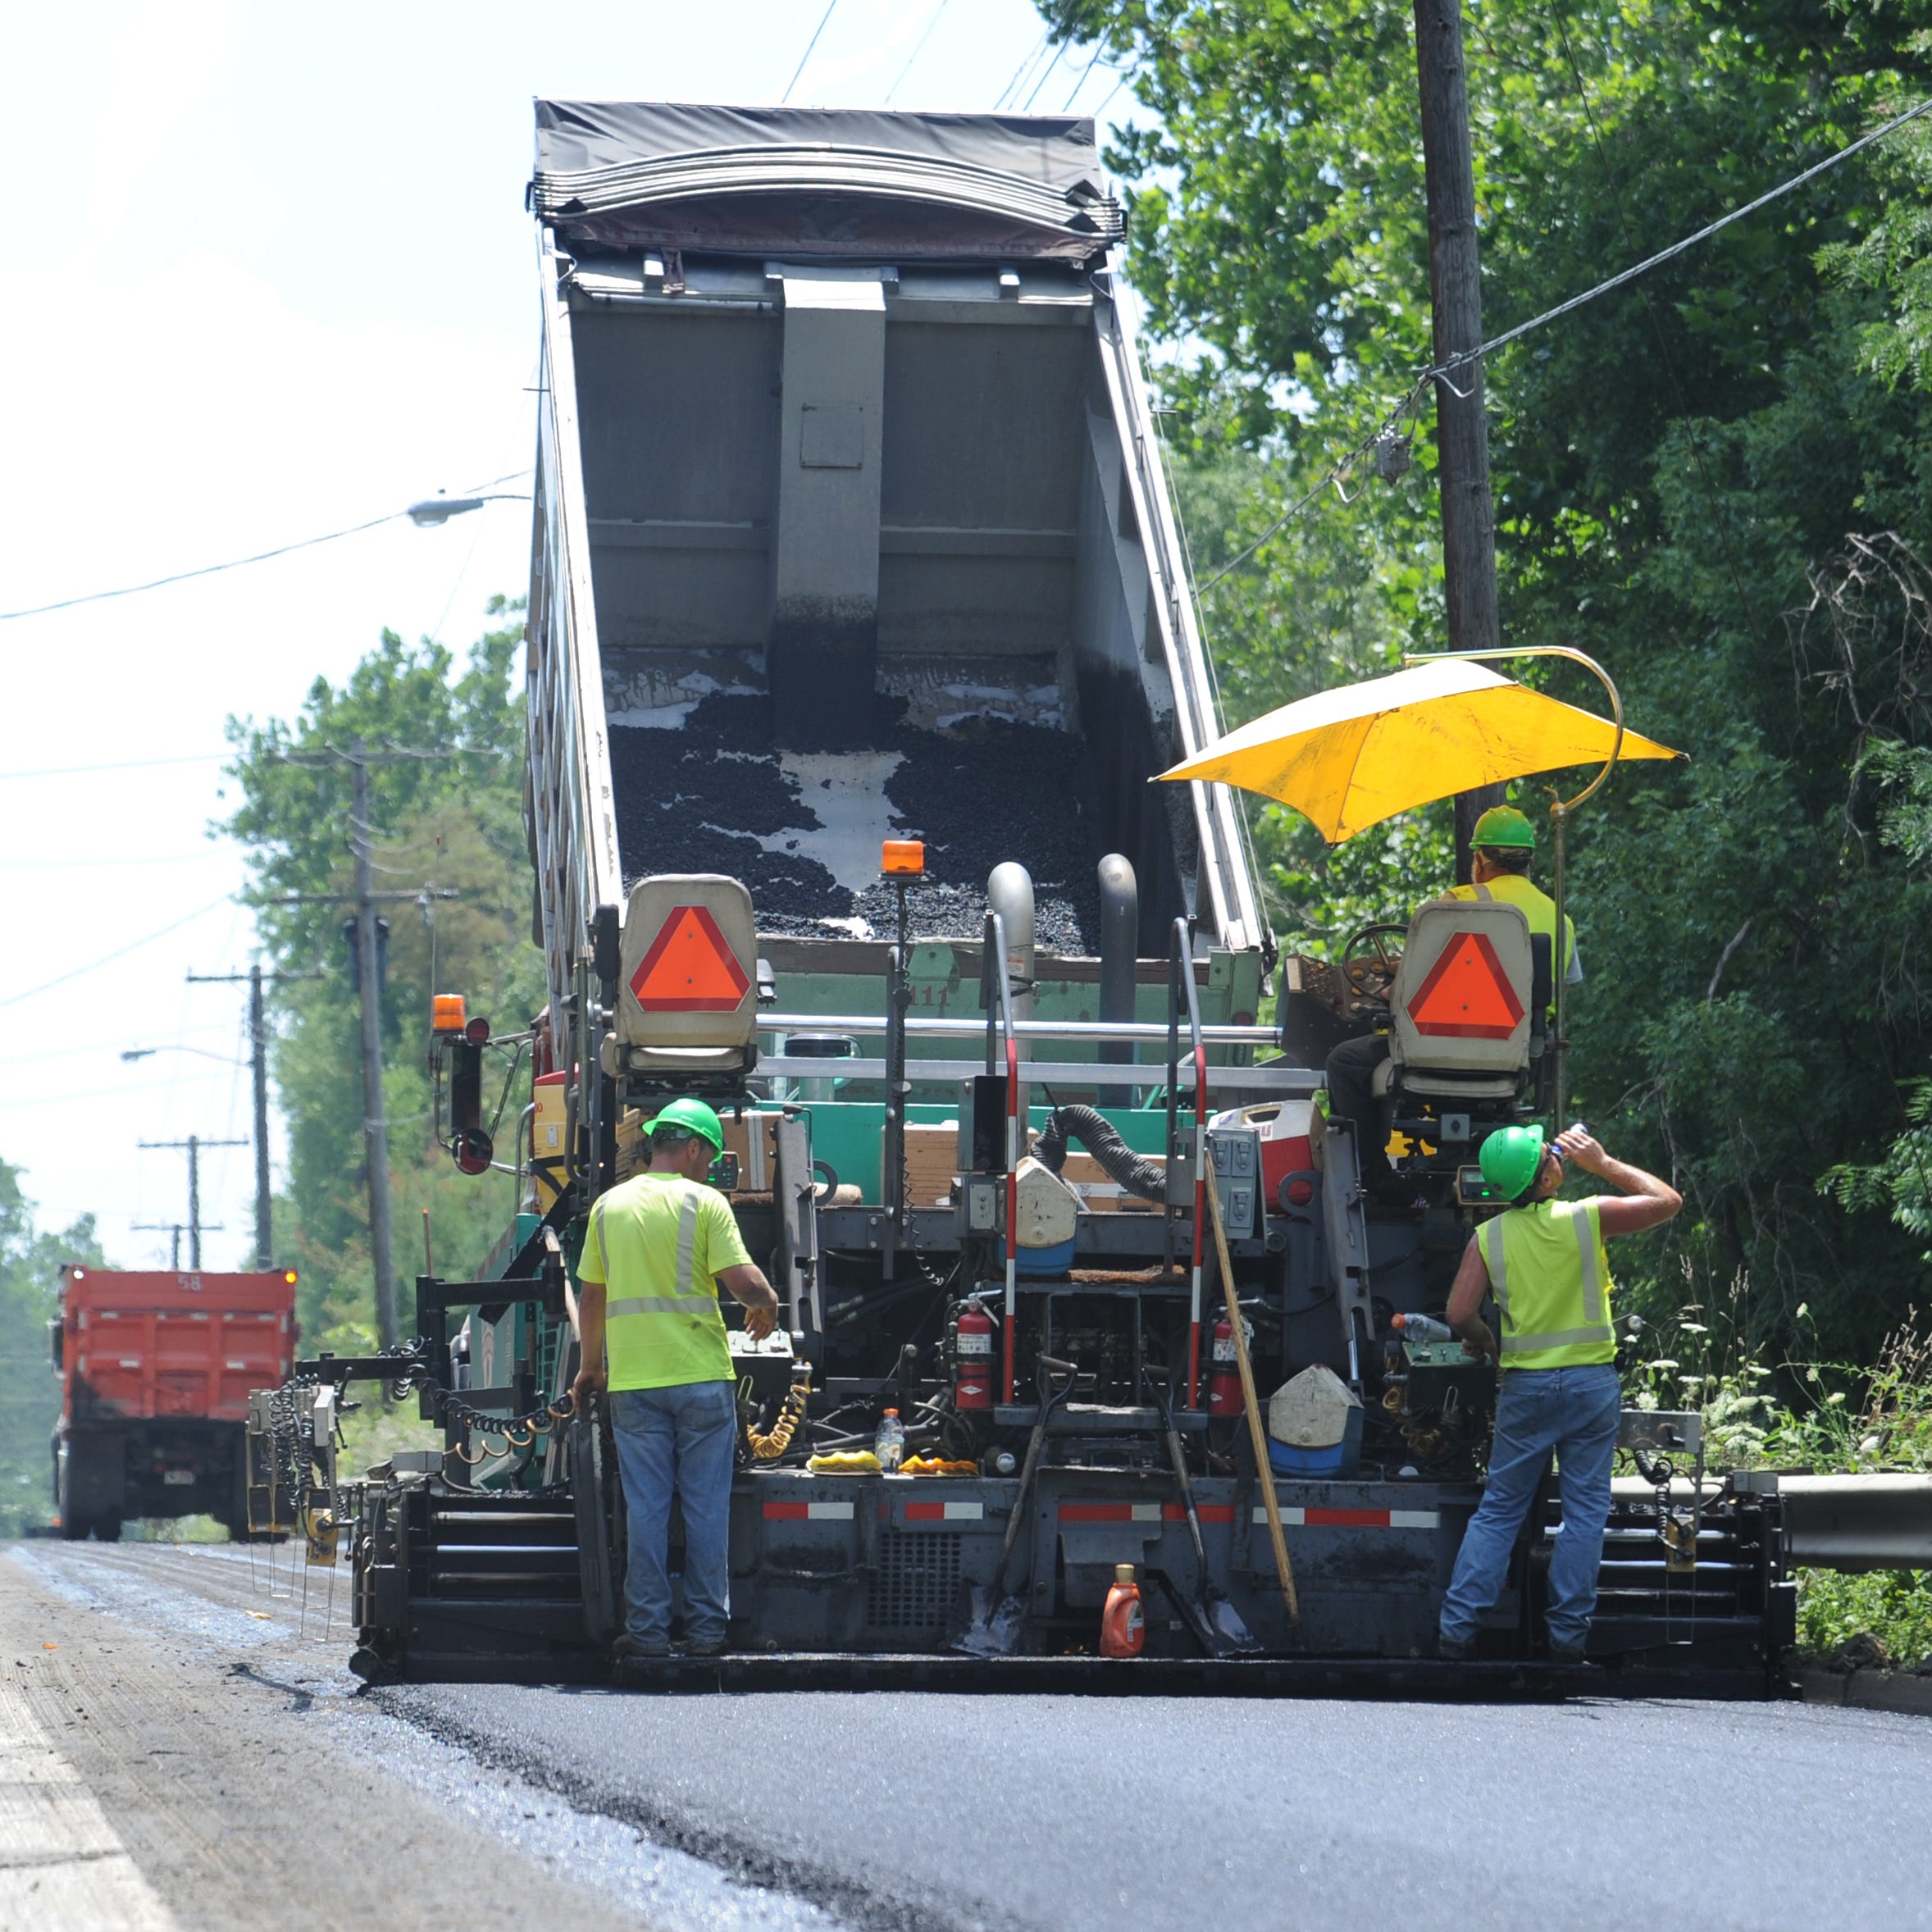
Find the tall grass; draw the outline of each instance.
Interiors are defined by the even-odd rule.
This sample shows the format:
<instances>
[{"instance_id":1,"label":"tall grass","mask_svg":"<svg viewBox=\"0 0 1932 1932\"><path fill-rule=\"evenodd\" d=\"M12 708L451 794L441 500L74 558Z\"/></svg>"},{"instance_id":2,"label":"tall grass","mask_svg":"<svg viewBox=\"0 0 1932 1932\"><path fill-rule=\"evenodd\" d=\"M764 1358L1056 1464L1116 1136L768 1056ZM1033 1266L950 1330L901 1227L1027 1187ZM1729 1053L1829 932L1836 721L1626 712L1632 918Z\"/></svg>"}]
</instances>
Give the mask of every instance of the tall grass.
<instances>
[{"instance_id":1,"label":"tall grass","mask_svg":"<svg viewBox=\"0 0 1932 1932\"><path fill-rule=\"evenodd\" d=\"M1767 1360L1750 1338L1748 1282L1741 1274L1712 1301L1686 1303L1672 1318L1644 1332L1640 1357L1626 1376L1627 1399L1636 1408L1699 1410L1703 1419L1706 1466L1716 1472L1765 1469L1816 1473L1932 1472L1932 1330L1912 1308L1870 1366L1814 1360ZM1853 1643L1863 1660L1908 1666L1932 1661L1932 1570L1851 1574L1807 1569L1799 1572L1799 1649L1812 1657L1832 1656ZM1801 1336L1809 1324L1802 1305L1795 1311Z\"/></svg>"}]
</instances>

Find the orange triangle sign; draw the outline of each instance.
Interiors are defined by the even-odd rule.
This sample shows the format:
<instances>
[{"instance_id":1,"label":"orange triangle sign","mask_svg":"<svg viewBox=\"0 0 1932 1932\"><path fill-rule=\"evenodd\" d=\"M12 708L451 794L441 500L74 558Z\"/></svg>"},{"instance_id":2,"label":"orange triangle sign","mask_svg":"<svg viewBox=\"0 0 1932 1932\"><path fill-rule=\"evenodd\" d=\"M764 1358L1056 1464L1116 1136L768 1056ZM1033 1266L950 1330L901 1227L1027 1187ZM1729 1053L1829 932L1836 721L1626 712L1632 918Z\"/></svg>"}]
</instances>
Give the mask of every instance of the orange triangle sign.
<instances>
[{"instance_id":1,"label":"orange triangle sign","mask_svg":"<svg viewBox=\"0 0 1932 1932\"><path fill-rule=\"evenodd\" d=\"M628 983L640 1006L645 1011L725 1012L736 1009L751 983L709 910L701 905L674 907Z\"/></svg>"},{"instance_id":2,"label":"orange triangle sign","mask_svg":"<svg viewBox=\"0 0 1932 1932\"><path fill-rule=\"evenodd\" d=\"M1523 1019L1524 1010L1487 934L1457 932L1440 955L1407 1009L1417 1032L1426 1036L1498 1040L1509 1038Z\"/></svg>"}]
</instances>

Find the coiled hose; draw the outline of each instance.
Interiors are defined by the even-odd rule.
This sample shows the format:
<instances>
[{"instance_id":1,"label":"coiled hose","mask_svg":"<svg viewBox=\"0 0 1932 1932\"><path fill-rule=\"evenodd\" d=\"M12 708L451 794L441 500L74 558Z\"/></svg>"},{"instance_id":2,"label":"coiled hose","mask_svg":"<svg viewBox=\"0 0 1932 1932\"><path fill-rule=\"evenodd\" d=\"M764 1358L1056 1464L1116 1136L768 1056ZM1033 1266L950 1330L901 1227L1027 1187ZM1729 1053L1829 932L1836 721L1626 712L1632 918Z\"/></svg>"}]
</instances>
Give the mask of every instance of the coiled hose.
<instances>
[{"instance_id":1,"label":"coiled hose","mask_svg":"<svg viewBox=\"0 0 1932 1932\"><path fill-rule=\"evenodd\" d=\"M1057 1175L1064 1164L1069 1135L1083 1144L1111 1179L1131 1193L1151 1201L1161 1202L1165 1199L1166 1179L1164 1166L1131 1150L1111 1123L1094 1107L1070 1103L1055 1108L1032 1150L1035 1157Z\"/></svg>"},{"instance_id":2,"label":"coiled hose","mask_svg":"<svg viewBox=\"0 0 1932 1932\"><path fill-rule=\"evenodd\" d=\"M774 1460L783 1456L791 1446L795 1433L804 1417L810 1387L810 1365L803 1363L795 1372L773 1428L767 1433L747 1428L747 1439L755 1460Z\"/></svg>"}]
</instances>

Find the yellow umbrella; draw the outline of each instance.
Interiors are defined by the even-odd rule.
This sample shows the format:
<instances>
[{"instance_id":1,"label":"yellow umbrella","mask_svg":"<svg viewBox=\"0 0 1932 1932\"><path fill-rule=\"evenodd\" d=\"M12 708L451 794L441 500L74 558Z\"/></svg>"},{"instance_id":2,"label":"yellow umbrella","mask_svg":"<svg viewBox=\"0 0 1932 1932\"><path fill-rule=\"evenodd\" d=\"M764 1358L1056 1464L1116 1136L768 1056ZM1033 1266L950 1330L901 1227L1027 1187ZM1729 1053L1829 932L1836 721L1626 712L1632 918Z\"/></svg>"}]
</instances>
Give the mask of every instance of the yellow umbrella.
<instances>
[{"instance_id":1,"label":"yellow umbrella","mask_svg":"<svg viewBox=\"0 0 1932 1932\"><path fill-rule=\"evenodd\" d=\"M1339 842L1404 810L1479 786L1568 767L1633 759L1673 759L1685 754L1629 731L1615 723L1515 682L1466 658L1433 658L1393 674L1327 691L1280 708L1228 735L1160 776L1164 781L1216 781L1274 798L1305 814L1330 843Z\"/></svg>"}]
</instances>

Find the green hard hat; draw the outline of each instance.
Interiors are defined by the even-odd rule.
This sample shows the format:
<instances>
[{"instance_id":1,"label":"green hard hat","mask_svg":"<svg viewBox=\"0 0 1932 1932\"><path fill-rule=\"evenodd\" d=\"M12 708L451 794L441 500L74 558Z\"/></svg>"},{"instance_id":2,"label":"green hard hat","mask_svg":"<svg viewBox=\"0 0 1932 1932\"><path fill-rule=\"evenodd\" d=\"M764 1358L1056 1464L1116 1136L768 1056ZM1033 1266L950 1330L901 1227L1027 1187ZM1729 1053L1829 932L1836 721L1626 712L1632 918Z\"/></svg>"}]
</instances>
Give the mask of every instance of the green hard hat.
<instances>
[{"instance_id":1,"label":"green hard hat","mask_svg":"<svg viewBox=\"0 0 1932 1932\"><path fill-rule=\"evenodd\" d=\"M1520 811L1512 807L1501 805L1484 812L1477 822L1470 837L1471 846L1533 849L1537 842L1532 822Z\"/></svg>"},{"instance_id":2,"label":"green hard hat","mask_svg":"<svg viewBox=\"0 0 1932 1932\"><path fill-rule=\"evenodd\" d=\"M659 1111L649 1125L653 1134L665 1128L678 1127L709 1142L717 1151L723 1151L724 1135L718 1116L711 1106L700 1100L688 1097L675 1098Z\"/></svg>"},{"instance_id":3,"label":"green hard hat","mask_svg":"<svg viewBox=\"0 0 1932 1932\"><path fill-rule=\"evenodd\" d=\"M1543 1163L1545 1131L1540 1125L1529 1127L1507 1127L1493 1131L1483 1141L1479 1153L1479 1164L1483 1177L1507 1200L1514 1201L1533 1184Z\"/></svg>"}]
</instances>

